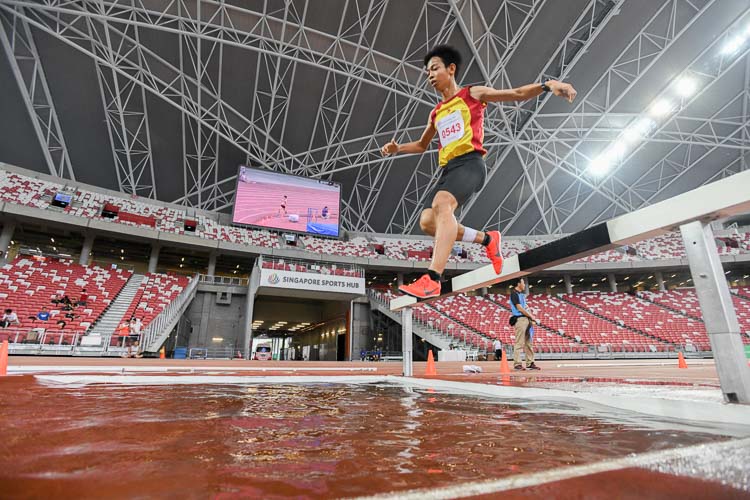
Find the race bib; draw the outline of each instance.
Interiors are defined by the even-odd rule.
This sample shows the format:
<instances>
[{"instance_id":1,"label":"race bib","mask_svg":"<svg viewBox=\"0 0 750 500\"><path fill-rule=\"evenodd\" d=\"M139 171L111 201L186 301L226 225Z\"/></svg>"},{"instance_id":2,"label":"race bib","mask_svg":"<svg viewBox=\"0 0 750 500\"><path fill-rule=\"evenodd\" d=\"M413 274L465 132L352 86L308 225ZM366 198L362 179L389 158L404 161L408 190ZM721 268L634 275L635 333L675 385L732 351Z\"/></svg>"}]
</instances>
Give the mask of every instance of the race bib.
<instances>
[{"instance_id":1,"label":"race bib","mask_svg":"<svg viewBox=\"0 0 750 500\"><path fill-rule=\"evenodd\" d=\"M459 109L436 121L436 129L438 133L441 146L445 147L449 144L462 138L464 134L464 122L462 114Z\"/></svg>"}]
</instances>

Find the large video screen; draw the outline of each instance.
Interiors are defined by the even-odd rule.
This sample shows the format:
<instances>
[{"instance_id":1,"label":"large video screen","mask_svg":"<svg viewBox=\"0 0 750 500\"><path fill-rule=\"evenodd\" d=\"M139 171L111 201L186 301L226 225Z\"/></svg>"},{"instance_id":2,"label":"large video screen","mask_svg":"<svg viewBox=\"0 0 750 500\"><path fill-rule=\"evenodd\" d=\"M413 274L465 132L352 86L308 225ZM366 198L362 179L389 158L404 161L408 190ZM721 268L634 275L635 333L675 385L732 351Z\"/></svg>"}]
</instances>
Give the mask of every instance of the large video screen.
<instances>
[{"instance_id":1,"label":"large video screen","mask_svg":"<svg viewBox=\"0 0 750 500\"><path fill-rule=\"evenodd\" d=\"M339 236L340 187L337 183L301 177L241 166L238 173L238 178L233 216L233 223L272 229L335 237Z\"/></svg>"}]
</instances>

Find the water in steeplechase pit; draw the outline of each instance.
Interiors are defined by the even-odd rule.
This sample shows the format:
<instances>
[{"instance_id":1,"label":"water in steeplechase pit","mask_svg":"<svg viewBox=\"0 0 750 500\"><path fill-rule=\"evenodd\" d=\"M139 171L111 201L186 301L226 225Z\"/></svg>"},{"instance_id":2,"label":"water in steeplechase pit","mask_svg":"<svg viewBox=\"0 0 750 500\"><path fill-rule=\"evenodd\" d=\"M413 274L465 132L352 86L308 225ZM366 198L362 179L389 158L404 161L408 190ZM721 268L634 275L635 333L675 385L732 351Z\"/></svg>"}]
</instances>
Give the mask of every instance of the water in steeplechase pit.
<instances>
[{"instance_id":1,"label":"water in steeplechase pit","mask_svg":"<svg viewBox=\"0 0 750 500\"><path fill-rule=\"evenodd\" d=\"M203 498L323 498L360 496L425 488L433 489L546 471L659 450L725 441L734 437L750 435L750 429L671 421L603 407L585 408L574 403L500 399L384 384L289 384L136 386L120 385L51 385L28 375L0 379L3 434L0 458L0 489L2 498L129 498L142 497ZM709 491L746 495L742 490L722 487L717 481ZM541 497L559 491L548 485L537 487ZM584 482L572 491L596 491ZM642 480L652 473L634 473Z\"/></svg>"}]
</instances>

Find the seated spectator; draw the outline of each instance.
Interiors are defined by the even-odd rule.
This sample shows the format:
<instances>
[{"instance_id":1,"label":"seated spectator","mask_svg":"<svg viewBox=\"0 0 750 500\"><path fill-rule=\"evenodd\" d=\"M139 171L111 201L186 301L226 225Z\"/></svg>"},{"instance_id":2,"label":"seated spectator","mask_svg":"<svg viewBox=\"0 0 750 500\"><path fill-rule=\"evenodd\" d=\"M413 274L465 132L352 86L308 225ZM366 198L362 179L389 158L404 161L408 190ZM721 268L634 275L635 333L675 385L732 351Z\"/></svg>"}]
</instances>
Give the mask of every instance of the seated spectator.
<instances>
[{"instance_id":1,"label":"seated spectator","mask_svg":"<svg viewBox=\"0 0 750 500\"><path fill-rule=\"evenodd\" d=\"M46 307L42 307L41 311L36 315L36 319L42 321L48 321L50 317L50 314Z\"/></svg>"},{"instance_id":2,"label":"seated spectator","mask_svg":"<svg viewBox=\"0 0 750 500\"><path fill-rule=\"evenodd\" d=\"M74 306L70 300L67 296L64 296L60 301L61 310L64 311L73 311L74 307Z\"/></svg>"},{"instance_id":3,"label":"seated spectator","mask_svg":"<svg viewBox=\"0 0 750 500\"><path fill-rule=\"evenodd\" d=\"M80 295L76 305L79 306L86 306L88 301L88 296L86 288L83 288Z\"/></svg>"},{"instance_id":4,"label":"seated spectator","mask_svg":"<svg viewBox=\"0 0 750 500\"><path fill-rule=\"evenodd\" d=\"M6 309L4 314L0 320L0 327L5 328L15 324L20 326L20 322L16 313L11 309Z\"/></svg>"},{"instance_id":5,"label":"seated spectator","mask_svg":"<svg viewBox=\"0 0 750 500\"><path fill-rule=\"evenodd\" d=\"M139 341L135 340L136 341L129 342L127 348L127 352L122 355L122 357L129 358L141 358L144 356L140 350Z\"/></svg>"}]
</instances>

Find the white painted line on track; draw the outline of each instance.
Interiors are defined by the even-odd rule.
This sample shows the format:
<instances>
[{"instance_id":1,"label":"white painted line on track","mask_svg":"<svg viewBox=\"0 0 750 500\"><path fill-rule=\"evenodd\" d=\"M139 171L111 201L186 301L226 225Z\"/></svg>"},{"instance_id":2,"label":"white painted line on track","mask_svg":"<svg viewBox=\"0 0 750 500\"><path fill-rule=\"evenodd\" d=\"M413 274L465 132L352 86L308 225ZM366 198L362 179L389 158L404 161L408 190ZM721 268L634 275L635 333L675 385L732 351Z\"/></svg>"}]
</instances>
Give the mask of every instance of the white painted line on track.
<instances>
[{"instance_id":1,"label":"white painted line on track","mask_svg":"<svg viewBox=\"0 0 750 500\"><path fill-rule=\"evenodd\" d=\"M621 458L577 466L558 468L536 473L516 475L511 477L495 480L480 481L440 487L435 489L421 489L382 494L357 498L377 500L393 499L416 500L428 500L462 498L470 496L492 494L519 488L525 488L600 473L635 467L642 467L678 458L698 458L709 453L719 453L736 448L750 447L750 438L719 443L706 444L639 454L634 454Z\"/></svg>"},{"instance_id":2,"label":"white painted line on track","mask_svg":"<svg viewBox=\"0 0 750 500\"><path fill-rule=\"evenodd\" d=\"M627 362L595 363L589 363L585 364L581 363L562 363L554 365L559 368L562 367L589 368L587 367L655 367L668 366L677 367L677 359L667 362L654 362L650 363L644 362ZM706 361L700 360L690 360L688 366L711 366L715 365L713 360Z\"/></svg>"},{"instance_id":3,"label":"white painted line on track","mask_svg":"<svg viewBox=\"0 0 750 500\"><path fill-rule=\"evenodd\" d=\"M34 377L40 382L51 386L58 385L79 387L92 384L121 385L144 387L158 385L220 385L243 384L265 384L272 385L302 383L348 384L364 384L385 382L389 380L386 376L378 375L348 376L337 376L333 378L329 376L222 376L200 375L169 376L151 375L54 375L38 374Z\"/></svg>"},{"instance_id":4,"label":"white painted line on track","mask_svg":"<svg viewBox=\"0 0 750 500\"><path fill-rule=\"evenodd\" d=\"M89 366L20 365L22 366L8 366L8 373L126 373L130 372L155 373L163 373L180 372L185 373L208 372L327 372L377 372L377 367L312 367L308 368L294 367L221 367L199 366L143 366L133 365Z\"/></svg>"}]
</instances>

